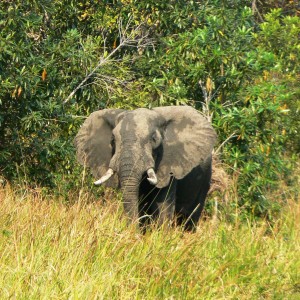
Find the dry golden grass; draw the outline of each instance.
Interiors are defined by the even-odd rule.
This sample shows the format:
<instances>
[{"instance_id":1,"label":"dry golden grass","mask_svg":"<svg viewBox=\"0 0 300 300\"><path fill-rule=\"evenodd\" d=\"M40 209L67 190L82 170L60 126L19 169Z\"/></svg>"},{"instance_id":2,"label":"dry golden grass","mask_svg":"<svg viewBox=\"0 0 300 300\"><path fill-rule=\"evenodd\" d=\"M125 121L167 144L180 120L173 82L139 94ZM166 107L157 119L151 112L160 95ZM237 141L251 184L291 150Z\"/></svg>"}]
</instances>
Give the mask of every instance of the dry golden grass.
<instances>
[{"instance_id":1,"label":"dry golden grass","mask_svg":"<svg viewBox=\"0 0 300 300\"><path fill-rule=\"evenodd\" d=\"M200 222L198 230L195 234L184 233L179 229L154 230L144 235L139 234L134 226L128 226L122 211L122 206L119 199L108 201L105 205L101 201L89 202L84 194L71 205L60 203L58 199L44 199L39 192L35 193L26 191L22 194L8 187L0 191L0 299L188 299L300 299L300 244L300 205L293 198L287 204L279 219L271 225L263 221L255 223L241 223L237 221L233 223L217 222L209 220Z\"/></svg>"}]
</instances>

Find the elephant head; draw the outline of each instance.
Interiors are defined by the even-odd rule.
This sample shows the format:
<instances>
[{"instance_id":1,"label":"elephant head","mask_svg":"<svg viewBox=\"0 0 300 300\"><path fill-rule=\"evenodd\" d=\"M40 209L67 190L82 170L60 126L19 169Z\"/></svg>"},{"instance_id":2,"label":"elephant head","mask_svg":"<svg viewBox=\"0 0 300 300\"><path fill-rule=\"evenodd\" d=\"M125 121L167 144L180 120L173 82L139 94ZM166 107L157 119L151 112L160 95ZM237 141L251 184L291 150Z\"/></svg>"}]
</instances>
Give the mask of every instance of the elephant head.
<instances>
[{"instance_id":1,"label":"elephant head","mask_svg":"<svg viewBox=\"0 0 300 300\"><path fill-rule=\"evenodd\" d=\"M150 110L142 108L131 111L116 109L106 109L94 112L88 117L79 131L75 139L75 144L77 151L77 157L80 163L89 167L96 178L102 177L94 183L99 184L104 183L109 186L120 187L123 192L124 208L132 219L136 219L138 215L139 187L145 175L150 183L158 188L166 187L169 183L172 176L177 179L182 179L194 168L202 163L211 154L216 138L215 132L208 121L196 110L187 106L171 106L169 107L158 107Z\"/></svg>"}]
</instances>

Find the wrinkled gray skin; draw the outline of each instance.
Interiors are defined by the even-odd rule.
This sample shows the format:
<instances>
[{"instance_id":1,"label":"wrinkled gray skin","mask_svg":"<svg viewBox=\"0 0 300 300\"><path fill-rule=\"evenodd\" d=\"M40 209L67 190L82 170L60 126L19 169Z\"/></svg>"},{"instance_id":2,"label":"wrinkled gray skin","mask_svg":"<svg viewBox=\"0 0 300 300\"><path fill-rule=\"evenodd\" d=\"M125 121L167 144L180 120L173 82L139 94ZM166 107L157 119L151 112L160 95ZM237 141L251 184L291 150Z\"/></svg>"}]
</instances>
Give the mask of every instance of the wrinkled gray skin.
<instances>
[{"instance_id":1,"label":"wrinkled gray skin","mask_svg":"<svg viewBox=\"0 0 300 300\"><path fill-rule=\"evenodd\" d=\"M124 208L129 218L135 221L139 218L139 223L143 227L155 218L159 223L174 220L174 213L176 217L176 224L183 224L186 230L193 230L200 216L210 184L211 174L211 154L216 138L215 132L207 120L194 109L187 106L174 106L172 107L160 107L149 110L142 108L131 111L116 109L106 109L92 113L86 120L75 138L75 144L77 151L77 157L80 163L91 168L92 174L98 179L110 168L114 171L114 175L104 184L107 186L120 187L123 193ZM155 186L148 182L146 171L151 168L155 170L158 182Z\"/></svg>"}]
</instances>

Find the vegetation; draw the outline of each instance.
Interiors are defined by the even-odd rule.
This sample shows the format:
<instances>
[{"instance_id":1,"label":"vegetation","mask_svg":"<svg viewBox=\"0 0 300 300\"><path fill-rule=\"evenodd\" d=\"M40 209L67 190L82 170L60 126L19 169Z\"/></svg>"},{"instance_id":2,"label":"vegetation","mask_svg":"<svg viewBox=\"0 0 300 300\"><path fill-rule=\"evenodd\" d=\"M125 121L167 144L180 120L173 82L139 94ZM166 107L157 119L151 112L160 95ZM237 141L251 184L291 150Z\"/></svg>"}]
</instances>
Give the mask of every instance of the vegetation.
<instances>
[{"instance_id":1,"label":"vegetation","mask_svg":"<svg viewBox=\"0 0 300 300\"><path fill-rule=\"evenodd\" d=\"M157 1L115 0L111 1L73 0L1 0L0 5L0 284L0 298L33 299L202 299L296 299L300 297L299 259L300 247L299 165L300 137L300 46L299 42L300 24L298 1L215 0L195 1ZM136 232L134 225L128 226L122 212L121 196L106 190L92 188L92 178L75 162L73 139L85 117L94 110L112 107L131 109L138 107L152 107L160 105L191 105L211 116L213 125L219 136L214 168L214 187L208 199L204 218L195 234L183 233L180 228L154 230L142 236Z\"/></svg>"},{"instance_id":2,"label":"vegetation","mask_svg":"<svg viewBox=\"0 0 300 300\"><path fill-rule=\"evenodd\" d=\"M300 263L300 205L292 199L288 202L277 221L271 225L268 221L252 222L240 222L238 218L233 222L211 220L202 222L196 234L184 233L179 229L166 231L157 229L145 235L137 234L133 225L128 227L122 214L121 201L109 201L105 204L89 201L83 193L76 203L68 206L53 198L44 199L40 193L17 194L8 187L0 192L0 254L0 298L33 299L266 299L298 299L300 295L299 275Z\"/></svg>"},{"instance_id":3,"label":"vegetation","mask_svg":"<svg viewBox=\"0 0 300 300\"><path fill-rule=\"evenodd\" d=\"M249 7L249 1L172 1L164 3L153 1L61 1L2 1L0 5L0 84L0 168L2 176L10 181L23 180L31 187L40 186L65 194L79 186L80 170L74 159L73 138L85 116L96 109L110 107L134 108L162 105L187 104L213 112L213 124L218 132L220 144L225 141L219 155L220 160L227 166L227 174L238 179L239 206L258 216L271 216L275 207L267 196L270 191L276 189L281 178L290 178L294 160L299 151L299 66L300 50L299 41L300 23L296 4L282 2L281 8L269 1L264 5L255 1ZM209 106L203 104L210 99Z\"/></svg>"}]
</instances>

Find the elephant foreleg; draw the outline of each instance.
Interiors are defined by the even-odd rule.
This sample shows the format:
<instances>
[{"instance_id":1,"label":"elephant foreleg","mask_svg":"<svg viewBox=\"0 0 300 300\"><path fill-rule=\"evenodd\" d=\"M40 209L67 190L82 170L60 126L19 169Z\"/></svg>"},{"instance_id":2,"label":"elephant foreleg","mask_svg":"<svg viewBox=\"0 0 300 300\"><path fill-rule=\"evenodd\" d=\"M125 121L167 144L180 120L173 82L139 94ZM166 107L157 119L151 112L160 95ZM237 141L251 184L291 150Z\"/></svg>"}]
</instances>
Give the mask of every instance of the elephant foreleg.
<instances>
[{"instance_id":1,"label":"elephant foreleg","mask_svg":"<svg viewBox=\"0 0 300 300\"><path fill-rule=\"evenodd\" d=\"M176 179L171 179L170 185L160 190L159 194L158 194L156 202L157 206L157 216L158 224L161 225L167 223L170 225L172 220L173 220L175 211L176 191L176 187L177 183Z\"/></svg>"}]
</instances>

